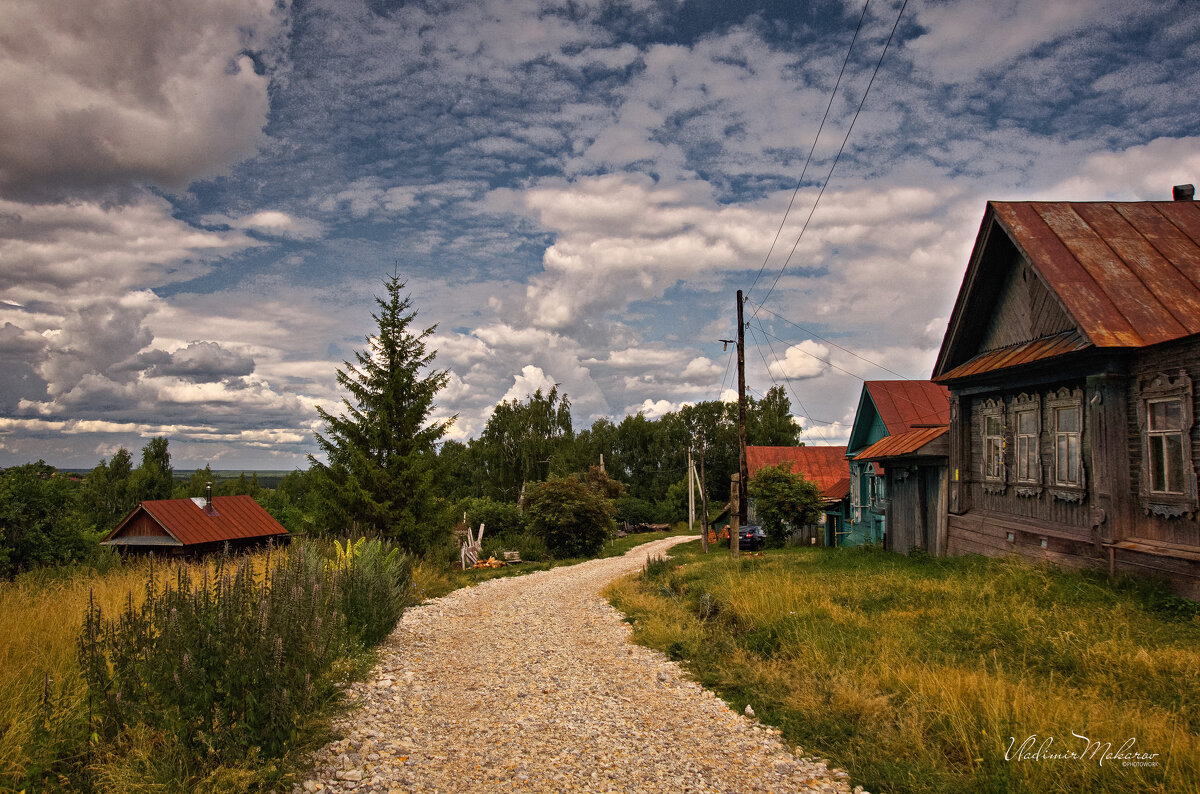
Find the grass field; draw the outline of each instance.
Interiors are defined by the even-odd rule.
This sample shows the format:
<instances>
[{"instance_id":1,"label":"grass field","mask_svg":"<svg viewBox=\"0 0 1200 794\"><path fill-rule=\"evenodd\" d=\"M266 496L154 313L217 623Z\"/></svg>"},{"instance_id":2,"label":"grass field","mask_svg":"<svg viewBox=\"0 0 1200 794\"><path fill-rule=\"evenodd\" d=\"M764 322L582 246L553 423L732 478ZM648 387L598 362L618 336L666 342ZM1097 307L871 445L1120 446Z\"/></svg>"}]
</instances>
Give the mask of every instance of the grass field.
<instances>
[{"instance_id":1,"label":"grass field","mask_svg":"<svg viewBox=\"0 0 1200 794\"><path fill-rule=\"evenodd\" d=\"M852 782L874 792L1061 792L1200 791L1200 621L1195 608L1146 583L1124 580L1110 585L1101 574L1047 570L1008 560L908 558L876 550L786 549L733 561L724 552L700 556L698 543L676 547L671 560L652 563L644 574L611 585L607 595L634 626L634 639L678 659L740 712L749 703L762 721L781 727L785 740L850 772Z\"/></svg>"}]
</instances>

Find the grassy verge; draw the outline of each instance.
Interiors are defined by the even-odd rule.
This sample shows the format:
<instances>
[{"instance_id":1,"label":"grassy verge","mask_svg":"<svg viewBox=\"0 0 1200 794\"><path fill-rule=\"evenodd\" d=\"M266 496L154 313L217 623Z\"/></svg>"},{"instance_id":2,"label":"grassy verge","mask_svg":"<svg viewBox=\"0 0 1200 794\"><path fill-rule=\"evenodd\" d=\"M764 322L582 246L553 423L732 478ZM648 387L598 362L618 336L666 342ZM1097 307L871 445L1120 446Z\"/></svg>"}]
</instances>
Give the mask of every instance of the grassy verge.
<instances>
[{"instance_id":1,"label":"grassy verge","mask_svg":"<svg viewBox=\"0 0 1200 794\"><path fill-rule=\"evenodd\" d=\"M642 575L611 585L607 595L634 625L634 639L680 660L739 711L750 702L759 718L782 729L786 740L849 771L853 782L872 791L951 792L1200 791L1200 617L1192 604L1169 598L1156 585L1124 579L1110 585L1102 575L1037 568L1013 560L909 558L876 550L785 549L734 562L720 552L702 556L696 543L675 547L672 560L652 563ZM1101 744L1091 748L1073 733Z\"/></svg>"},{"instance_id":2,"label":"grassy verge","mask_svg":"<svg viewBox=\"0 0 1200 794\"><path fill-rule=\"evenodd\" d=\"M153 723L145 714L113 727L95 696L90 698L79 656L81 633L90 608L112 617L143 609L151 565L141 561L123 564L104 574L82 568L47 569L0 584L0 791L270 791L288 789L310 753L329 739L329 719L340 706L332 684L360 677L371 667L373 655L362 641L338 644L338 656L310 678L319 693L288 728L280 749L269 755L256 749L252 736L244 751L203 757L184 744L194 737ZM178 580L181 573L195 582L216 582L215 559L204 564L154 562L154 579L161 584ZM256 594L263 591L267 556L260 553L240 565ZM185 660L176 683L185 696L210 689L185 686L198 676ZM160 717L172 709L169 700L151 691L152 716ZM134 659L138 667L147 665L160 650L153 642ZM147 675L143 682L152 689L163 681L163 675ZM136 707L127 697L122 709ZM264 617L261 626L275 632ZM314 555L325 551L314 546Z\"/></svg>"}]
</instances>

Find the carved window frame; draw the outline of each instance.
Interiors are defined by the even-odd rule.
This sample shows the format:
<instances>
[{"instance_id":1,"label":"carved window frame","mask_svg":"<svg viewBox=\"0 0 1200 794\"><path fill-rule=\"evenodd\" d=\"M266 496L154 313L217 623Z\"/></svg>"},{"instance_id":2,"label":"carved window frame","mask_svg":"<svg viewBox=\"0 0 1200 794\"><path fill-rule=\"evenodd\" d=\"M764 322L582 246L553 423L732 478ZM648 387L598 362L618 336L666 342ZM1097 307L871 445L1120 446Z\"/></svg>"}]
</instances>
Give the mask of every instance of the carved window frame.
<instances>
[{"instance_id":1,"label":"carved window frame","mask_svg":"<svg viewBox=\"0 0 1200 794\"><path fill-rule=\"evenodd\" d=\"M1047 420L1046 429L1052 440L1053 456L1049 481L1053 488L1051 492L1054 497L1062 501L1081 503L1087 491L1087 473L1084 462L1083 443L1086 432L1086 414L1083 401L1083 390L1078 387L1072 388L1062 387L1050 394L1045 403ZM1060 463L1059 452L1060 436L1068 438L1075 437L1074 464L1079 477L1077 481L1060 478ZM1078 421L1078 431L1060 431L1058 425L1058 411L1064 409L1075 410ZM1068 455L1070 450L1068 441Z\"/></svg>"},{"instance_id":2,"label":"carved window frame","mask_svg":"<svg viewBox=\"0 0 1200 794\"><path fill-rule=\"evenodd\" d=\"M1017 493L1023 496L1035 496L1041 493L1042 477L1042 459L1040 446L1043 423L1041 395L1035 393L1031 395L1023 392L1014 398L1010 407L1010 424L1012 431L1012 455L1013 463L1011 470L1013 483L1018 486ZM1033 423L1032 433L1022 433L1021 417L1027 414L1032 415ZM1022 472L1024 462L1029 462L1028 470ZM1032 452L1032 461L1028 460L1028 452Z\"/></svg>"},{"instance_id":3,"label":"carved window frame","mask_svg":"<svg viewBox=\"0 0 1200 794\"><path fill-rule=\"evenodd\" d=\"M1142 459L1140 489L1145 513L1166 517L1193 516L1197 509L1197 485L1192 453L1191 433L1194 421L1193 410L1193 383L1185 370L1179 370L1174 376L1159 372L1153 377L1139 380L1137 405L1139 433L1142 447ZM1150 428L1150 404L1177 401L1180 407L1180 434L1182 492L1151 491L1151 439L1157 434Z\"/></svg>"},{"instance_id":4,"label":"carved window frame","mask_svg":"<svg viewBox=\"0 0 1200 794\"><path fill-rule=\"evenodd\" d=\"M1005 407L1002 399L998 400L990 398L982 402L979 409L981 441L981 457L982 465L981 478L989 492L998 487L1002 489L1006 481L1006 470ZM990 422L996 423L993 427L989 427Z\"/></svg>"}]
</instances>

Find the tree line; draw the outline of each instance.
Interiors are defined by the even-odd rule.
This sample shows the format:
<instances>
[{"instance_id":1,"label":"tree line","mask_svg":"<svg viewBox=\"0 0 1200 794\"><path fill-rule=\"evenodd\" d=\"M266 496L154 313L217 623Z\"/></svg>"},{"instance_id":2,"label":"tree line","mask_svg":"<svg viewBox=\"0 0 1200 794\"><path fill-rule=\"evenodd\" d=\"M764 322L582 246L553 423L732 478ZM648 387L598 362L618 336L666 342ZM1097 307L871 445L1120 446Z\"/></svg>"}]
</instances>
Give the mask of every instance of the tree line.
<instances>
[{"instance_id":1,"label":"tree line","mask_svg":"<svg viewBox=\"0 0 1200 794\"><path fill-rule=\"evenodd\" d=\"M479 437L463 442L444 438L454 420L431 421L436 396L449 375L432 367L436 354L425 345L434 328L414 329L416 314L399 278L392 275L373 315L377 328L366 347L336 371L346 395L338 412L318 408L325 427L315 438L324 458L309 457L310 468L289 473L272 490L243 475L214 487L215 494L245 493L254 497L291 532L381 536L423 556L453 556L453 528L461 520L493 526L492 541L522 547L528 555L585 553L613 520L634 523L666 523L686 519L688 450L704 460L704 484L711 506L727 501L730 476L738 468L737 405L714 400L688 405L653 420L638 412L616 423L603 417L576 432L568 395L555 388L497 404ZM214 478L208 466L176 483L166 438L153 438L143 447L139 466L124 447L97 465L80 484L40 461L0 472L0 576L30 567L82 559L95 552L98 541L142 500L199 496ZM747 399L748 444L796 446L801 440L785 391L775 386L760 399ZM550 508L570 504L575 511ZM580 545L574 535L591 538Z\"/></svg>"}]
</instances>

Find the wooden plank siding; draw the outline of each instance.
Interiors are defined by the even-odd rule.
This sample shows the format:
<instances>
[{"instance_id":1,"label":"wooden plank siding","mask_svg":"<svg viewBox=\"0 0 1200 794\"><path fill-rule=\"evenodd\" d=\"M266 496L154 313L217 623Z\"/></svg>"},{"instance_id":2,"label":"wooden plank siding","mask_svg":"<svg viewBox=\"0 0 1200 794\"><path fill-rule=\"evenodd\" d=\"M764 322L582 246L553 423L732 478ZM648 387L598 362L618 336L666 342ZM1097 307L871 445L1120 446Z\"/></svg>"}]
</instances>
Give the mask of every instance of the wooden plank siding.
<instances>
[{"instance_id":1,"label":"wooden plank siding","mask_svg":"<svg viewBox=\"0 0 1200 794\"><path fill-rule=\"evenodd\" d=\"M1143 485L1145 448L1138 416L1138 410L1141 396L1138 390L1140 382L1146 381L1161 373L1173 375L1183 370L1196 383L1200 383L1200 342L1192 341L1160 345L1142 350L1133 362L1127 384L1126 423L1129 452L1128 492L1134 496L1129 518L1131 524L1125 537L1142 537L1158 541L1200 548L1200 524L1195 513L1188 517L1166 518L1146 513L1140 495ZM1194 421L1190 431L1193 472L1200 469L1200 422ZM1200 417L1200 388L1193 393L1192 408L1194 417Z\"/></svg>"},{"instance_id":2,"label":"wooden plank siding","mask_svg":"<svg viewBox=\"0 0 1200 794\"><path fill-rule=\"evenodd\" d=\"M990 320L981 338L977 352L985 352L1074 330L1075 325L1054 296L1025 260L1014 250L1007 275L1002 282Z\"/></svg>"}]
</instances>

